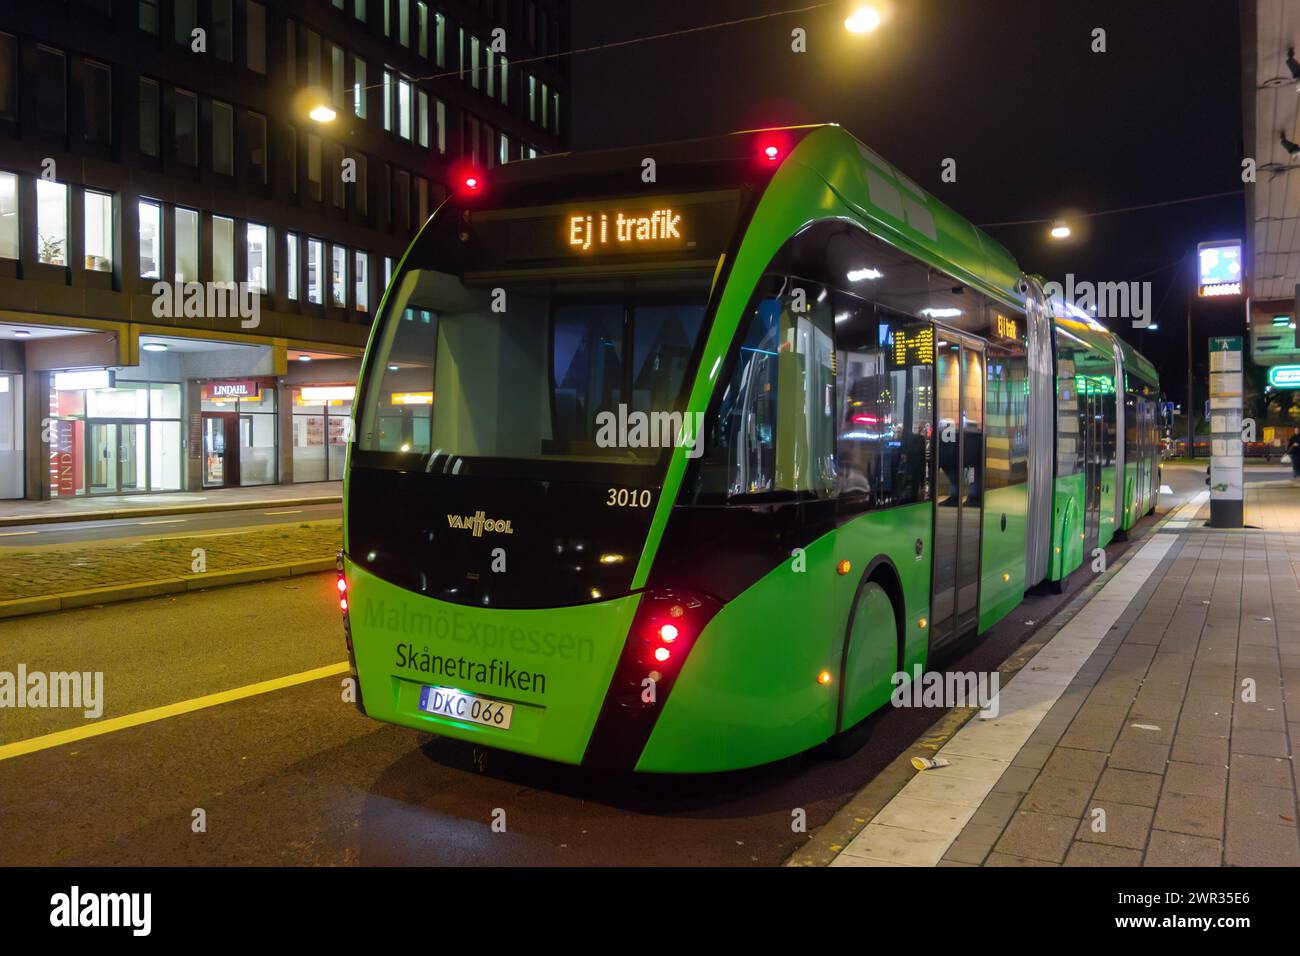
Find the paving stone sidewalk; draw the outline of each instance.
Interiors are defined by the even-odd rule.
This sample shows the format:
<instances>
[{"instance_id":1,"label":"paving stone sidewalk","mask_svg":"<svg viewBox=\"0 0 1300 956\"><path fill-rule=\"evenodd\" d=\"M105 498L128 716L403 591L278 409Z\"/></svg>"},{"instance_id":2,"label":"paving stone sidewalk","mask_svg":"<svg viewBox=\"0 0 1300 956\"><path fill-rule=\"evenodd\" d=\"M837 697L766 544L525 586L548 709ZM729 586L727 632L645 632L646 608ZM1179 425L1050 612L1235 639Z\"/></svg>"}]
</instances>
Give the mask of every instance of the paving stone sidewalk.
<instances>
[{"instance_id":1,"label":"paving stone sidewalk","mask_svg":"<svg viewBox=\"0 0 1300 956\"><path fill-rule=\"evenodd\" d=\"M1300 865L1295 749L1300 727L1300 531L1211 531L1197 521L1184 530L1159 532L1177 539L945 854L941 865L1044 866ZM1273 526L1300 527L1300 491L1278 487L1248 503L1247 521L1266 504Z\"/></svg>"},{"instance_id":2,"label":"paving stone sidewalk","mask_svg":"<svg viewBox=\"0 0 1300 956\"><path fill-rule=\"evenodd\" d=\"M251 567L295 563L333 557L341 547L341 520L334 520L273 526L236 533L97 541L73 545L54 545L38 548L0 548L0 601L65 593L79 590L173 578L202 578L193 571L194 549L203 548L207 572L232 571Z\"/></svg>"}]
</instances>

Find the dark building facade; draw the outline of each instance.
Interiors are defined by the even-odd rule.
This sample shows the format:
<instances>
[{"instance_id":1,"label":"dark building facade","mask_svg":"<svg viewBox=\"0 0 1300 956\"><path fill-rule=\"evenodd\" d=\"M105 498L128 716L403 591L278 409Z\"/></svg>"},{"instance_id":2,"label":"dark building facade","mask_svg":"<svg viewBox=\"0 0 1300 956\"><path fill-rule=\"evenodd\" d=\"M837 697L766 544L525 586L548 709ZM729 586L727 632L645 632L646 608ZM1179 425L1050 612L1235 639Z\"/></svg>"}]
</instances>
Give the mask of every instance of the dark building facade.
<instances>
[{"instance_id":1,"label":"dark building facade","mask_svg":"<svg viewBox=\"0 0 1300 956\"><path fill-rule=\"evenodd\" d=\"M385 286L408 241L444 196L452 170L519 161L561 148L567 132L568 91L561 51L567 32L567 4L556 0L45 0L0 4L0 499L139 493L339 479L359 359Z\"/></svg>"}]
</instances>

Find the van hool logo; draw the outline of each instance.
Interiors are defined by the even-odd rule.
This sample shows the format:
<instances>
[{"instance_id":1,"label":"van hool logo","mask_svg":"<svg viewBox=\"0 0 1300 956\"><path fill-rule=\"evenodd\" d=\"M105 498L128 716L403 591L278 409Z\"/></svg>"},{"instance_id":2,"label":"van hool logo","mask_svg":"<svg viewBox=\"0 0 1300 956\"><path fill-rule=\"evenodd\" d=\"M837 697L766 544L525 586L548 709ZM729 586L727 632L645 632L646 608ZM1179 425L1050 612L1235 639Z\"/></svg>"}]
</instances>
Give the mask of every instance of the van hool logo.
<instances>
[{"instance_id":1,"label":"van hool logo","mask_svg":"<svg viewBox=\"0 0 1300 956\"><path fill-rule=\"evenodd\" d=\"M470 516L464 516L456 514L447 514L449 526L456 529L471 530L474 537L482 537L485 532L492 533L513 534L511 523L509 519L490 519L485 517L485 513L481 510Z\"/></svg>"}]
</instances>

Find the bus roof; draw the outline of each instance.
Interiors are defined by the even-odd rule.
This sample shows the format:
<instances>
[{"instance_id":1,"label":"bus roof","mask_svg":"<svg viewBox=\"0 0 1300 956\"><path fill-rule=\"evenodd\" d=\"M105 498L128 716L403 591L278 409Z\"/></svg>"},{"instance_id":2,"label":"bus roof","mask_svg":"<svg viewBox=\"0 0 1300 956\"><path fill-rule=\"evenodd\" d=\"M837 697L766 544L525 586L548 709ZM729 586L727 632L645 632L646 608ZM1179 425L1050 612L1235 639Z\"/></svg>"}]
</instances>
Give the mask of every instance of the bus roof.
<instances>
[{"instance_id":1,"label":"bus roof","mask_svg":"<svg viewBox=\"0 0 1300 956\"><path fill-rule=\"evenodd\" d=\"M681 178L690 167L713 163L731 163L760 172L759 147L766 143L781 144L777 170L762 169L763 178L780 175L785 164L797 163L813 171L849 206L868 229L930 265L955 273L961 280L998 299L1023 307L1023 296L1018 290L1021 269L1003 246L907 177L837 124L822 124L752 130L699 139L587 152L558 153L499 167L488 176L511 186L515 194L562 181L606 181L611 173L626 182L629 168L640 172L644 158L655 159L657 185L670 190L691 185Z\"/></svg>"}]
</instances>

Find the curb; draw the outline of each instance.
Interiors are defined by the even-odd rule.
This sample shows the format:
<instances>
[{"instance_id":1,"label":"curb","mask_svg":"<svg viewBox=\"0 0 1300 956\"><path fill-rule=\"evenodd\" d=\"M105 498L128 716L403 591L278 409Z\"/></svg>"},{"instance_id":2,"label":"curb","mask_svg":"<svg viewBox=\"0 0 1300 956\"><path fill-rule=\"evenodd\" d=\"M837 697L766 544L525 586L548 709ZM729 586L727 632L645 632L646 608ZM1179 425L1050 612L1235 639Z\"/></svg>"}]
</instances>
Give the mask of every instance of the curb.
<instances>
[{"instance_id":1,"label":"curb","mask_svg":"<svg viewBox=\"0 0 1300 956\"><path fill-rule=\"evenodd\" d=\"M146 517L244 510L256 510L271 507L286 507L341 503L342 499L340 495L333 496L248 502L233 502L198 505L174 505L144 508L117 509L90 513L65 513L46 515L27 515L0 517L0 527L18 527L22 526L106 520L117 520L134 517Z\"/></svg>"},{"instance_id":2,"label":"curb","mask_svg":"<svg viewBox=\"0 0 1300 956\"><path fill-rule=\"evenodd\" d=\"M851 797L849 801L784 861L783 866L800 867L829 866L852 840L917 773L911 762L912 757L931 757L978 712L977 707L947 710L909 746ZM1130 538L1124 553L1101 574L1088 583L1049 619L1043 623L996 668L1003 683L1015 676L1075 615L1079 613L1139 549L1138 545L1159 532L1172 513L1172 509L1139 538Z\"/></svg>"},{"instance_id":3,"label":"curb","mask_svg":"<svg viewBox=\"0 0 1300 956\"><path fill-rule=\"evenodd\" d=\"M291 563L259 566L190 576L129 583L5 601L0 601L0 620L76 608L81 608L169 594L187 593L212 588L312 574L336 570L336 556Z\"/></svg>"}]
</instances>

